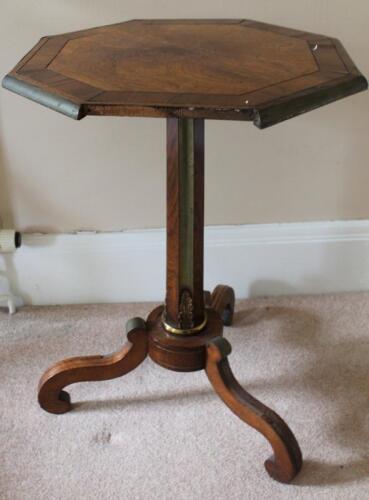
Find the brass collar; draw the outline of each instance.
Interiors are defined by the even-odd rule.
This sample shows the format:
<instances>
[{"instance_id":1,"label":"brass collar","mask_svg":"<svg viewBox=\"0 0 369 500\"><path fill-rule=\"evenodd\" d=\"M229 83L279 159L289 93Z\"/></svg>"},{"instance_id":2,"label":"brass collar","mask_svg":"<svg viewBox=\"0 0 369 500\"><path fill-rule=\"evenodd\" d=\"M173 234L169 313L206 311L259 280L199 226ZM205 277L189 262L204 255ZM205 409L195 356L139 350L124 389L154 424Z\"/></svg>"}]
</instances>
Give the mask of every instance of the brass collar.
<instances>
[{"instance_id":1,"label":"brass collar","mask_svg":"<svg viewBox=\"0 0 369 500\"><path fill-rule=\"evenodd\" d=\"M190 335L198 333L204 329L207 323L207 314L205 310L204 317L204 321L200 324L192 328L188 329L179 329L171 326L165 322L164 317L164 313L162 317L162 322L164 329L170 333L178 335Z\"/></svg>"}]
</instances>

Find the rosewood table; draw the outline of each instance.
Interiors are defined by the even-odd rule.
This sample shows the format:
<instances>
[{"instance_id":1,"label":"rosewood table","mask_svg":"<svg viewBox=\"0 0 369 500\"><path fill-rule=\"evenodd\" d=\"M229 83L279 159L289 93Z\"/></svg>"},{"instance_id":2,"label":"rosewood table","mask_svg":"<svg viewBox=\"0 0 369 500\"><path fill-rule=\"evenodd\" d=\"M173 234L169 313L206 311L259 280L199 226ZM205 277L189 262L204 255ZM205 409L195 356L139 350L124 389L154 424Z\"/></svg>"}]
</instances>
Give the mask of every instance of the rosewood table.
<instances>
[{"instance_id":1,"label":"rosewood table","mask_svg":"<svg viewBox=\"0 0 369 500\"><path fill-rule=\"evenodd\" d=\"M71 409L70 396L63 388L75 382L104 380L122 376L137 367L148 356L166 369L187 372L205 369L210 382L222 400L238 417L264 435L275 453L265 463L266 470L275 480L290 482L302 467L302 455L295 437L284 421L273 411L254 398L238 384L227 361L232 347L222 335L223 325L231 325L234 311L234 291L229 286L218 285L212 293L203 291L204 179L204 119L252 121L258 128L262 129L366 89L367 82L357 69L339 41L328 37L247 20L134 20L129 22L43 38L2 81L4 87L77 120L87 115L160 117L167 119L167 287L165 305L155 308L146 319L134 318L127 323L128 343L114 354L72 358L56 363L45 372L40 381L38 398L42 409L59 415Z\"/></svg>"}]
</instances>

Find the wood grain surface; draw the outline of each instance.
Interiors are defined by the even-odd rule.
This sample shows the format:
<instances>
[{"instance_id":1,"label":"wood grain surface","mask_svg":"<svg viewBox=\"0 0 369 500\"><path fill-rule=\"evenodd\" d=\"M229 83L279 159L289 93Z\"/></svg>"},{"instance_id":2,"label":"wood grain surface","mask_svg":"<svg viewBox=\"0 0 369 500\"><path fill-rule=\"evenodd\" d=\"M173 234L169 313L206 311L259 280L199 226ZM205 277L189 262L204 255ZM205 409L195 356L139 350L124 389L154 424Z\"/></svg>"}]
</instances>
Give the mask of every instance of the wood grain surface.
<instances>
[{"instance_id":1,"label":"wood grain surface","mask_svg":"<svg viewBox=\"0 0 369 500\"><path fill-rule=\"evenodd\" d=\"M269 442L275 455L265 461L265 467L269 475L279 482L288 483L295 477L302 467L302 455L298 444L292 432L285 422L273 411L249 394L237 381L233 374L228 361L228 357L232 348L225 338L219 337L208 342L207 353L206 373L215 390L224 402L239 418L262 434Z\"/></svg>"},{"instance_id":2,"label":"wood grain surface","mask_svg":"<svg viewBox=\"0 0 369 500\"><path fill-rule=\"evenodd\" d=\"M151 359L161 366L174 371L183 372L191 372L205 369L206 363L206 351L208 342L214 338L222 335L223 323L218 313L211 309L207 309L207 323L205 329L199 333L187 336L170 334L163 328L161 319L163 310L162 305L153 311L149 316L147 321L149 336L149 355Z\"/></svg>"},{"instance_id":3,"label":"wood grain surface","mask_svg":"<svg viewBox=\"0 0 369 500\"><path fill-rule=\"evenodd\" d=\"M39 382L38 395L38 400L41 407L45 410L51 413L60 414L65 413L71 410L70 394L63 390L67 386L78 382L99 381L112 379L120 377L133 370L145 360L148 350L148 335L145 322L140 318L134 318L127 323L127 332L128 342L119 350L109 355L83 356L76 357L63 360L53 365L44 373Z\"/></svg>"},{"instance_id":4,"label":"wood grain surface","mask_svg":"<svg viewBox=\"0 0 369 500\"><path fill-rule=\"evenodd\" d=\"M21 60L2 83L6 88L79 120L88 114L97 115L171 117L205 118L252 121L261 129L366 89L367 83L338 40L320 35L249 20L137 20L44 38ZM68 100L79 107L77 111L61 106L50 95Z\"/></svg>"},{"instance_id":5,"label":"wood grain surface","mask_svg":"<svg viewBox=\"0 0 369 500\"><path fill-rule=\"evenodd\" d=\"M185 119L169 118L167 122L167 276L165 320L170 326L179 329L196 327L204 322L203 275L204 245L204 119ZM186 297L189 311L187 324L183 317Z\"/></svg>"}]
</instances>

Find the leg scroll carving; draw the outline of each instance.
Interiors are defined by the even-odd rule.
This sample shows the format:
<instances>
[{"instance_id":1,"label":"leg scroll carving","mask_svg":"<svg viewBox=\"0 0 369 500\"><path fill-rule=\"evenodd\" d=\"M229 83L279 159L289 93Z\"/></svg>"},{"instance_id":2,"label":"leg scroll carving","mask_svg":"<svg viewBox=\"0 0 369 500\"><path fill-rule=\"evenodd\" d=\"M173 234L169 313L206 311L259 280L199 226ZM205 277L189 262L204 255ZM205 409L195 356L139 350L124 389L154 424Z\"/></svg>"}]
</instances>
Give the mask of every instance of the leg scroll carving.
<instances>
[{"instance_id":1,"label":"leg scroll carving","mask_svg":"<svg viewBox=\"0 0 369 500\"><path fill-rule=\"evenodd\" d=\"M268 473L273 479L285 483L290 482L300 470L302 465L302 455L298 444L292 432L284 421L273 411L246 392L236 380L231 370L227 357L231 351L231 347L228 341L220 336L208 343L206 373L216 392L228 407L242 420L262 434L270 443L274 452L274 456L268 459L264 464Z\"/></svg>"},{"instance_id":2,"label":"leg scroll carving","mask_svg":"<svg viewBox=\"0 0 369 500\"><path fill-rule=\"evenodd\" d=\"M86 381L98 381L112 379L119 377L133 370L146 358L148 350L148 337L144 320L140 318L134 318L128 322L126 327L128 342L119 350L112 354L104 356L104 355L77 357L67 359L59 362L50 367L42 376L39 385L38 399L41 407L45 410L51 413L60 414L67 412L71 409L70 396L63 388L74 383Z\"/></svg>"},{"instance_id":3,"label":"leg scroll carving","mask_svg":"<svg viewBox=\"0 0 369 500\"><path fill-rule=\"evenodd\" d=\"M204 290L204 303L205 307L211 307L212 300L211 296L211 292L206 290L205 292Z\"/></svg>"},{"instance_id":4,"label":"leg scroll carving","mask_svg":"<svg viewBox=\"0 0 369 500\"><path fill-rule=\"evenodd\" d=\"M211 296L211 305L210 307L217 311L222 318L224 326L229 326L233 323L233 318L235 302L235 296L234 291L231 287L224 285L218 285L214 290Z\"/></svg>"}]
</instances>

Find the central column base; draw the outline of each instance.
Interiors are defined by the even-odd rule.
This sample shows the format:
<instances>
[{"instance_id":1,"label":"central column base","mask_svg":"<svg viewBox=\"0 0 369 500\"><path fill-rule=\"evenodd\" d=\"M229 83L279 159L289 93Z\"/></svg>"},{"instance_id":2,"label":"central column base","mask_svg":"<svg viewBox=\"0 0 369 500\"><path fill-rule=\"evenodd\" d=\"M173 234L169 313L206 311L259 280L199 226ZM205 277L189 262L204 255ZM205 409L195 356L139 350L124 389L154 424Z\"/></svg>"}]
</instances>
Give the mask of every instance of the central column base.
<instances>
[{"instance_id":1,"label":"central column base","mask_svg":"<svg viewBox=\"0 0 369 500\"><path fill-rule=\"evenodd\" d=\"M168 333L162 323L162 316L164 307L161 306L152 311L147 320L147 328L149 335L149 344L148 353L152 360L163 367L172 370L182 372L190 372L205 369L206 363L206 347L209 342L216 337L222 336L223 328L223 322L219 314L215 311L211 309L207 309L207 322L205 327L201 332L190 335Z\"/></svg>"}]
</instances>

